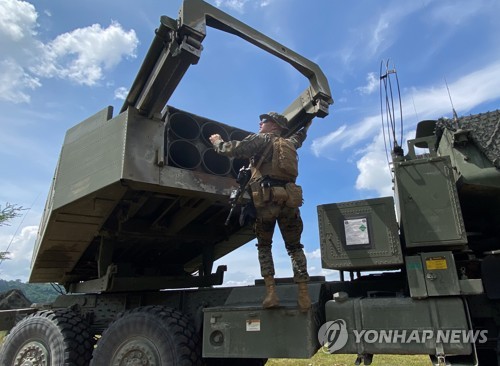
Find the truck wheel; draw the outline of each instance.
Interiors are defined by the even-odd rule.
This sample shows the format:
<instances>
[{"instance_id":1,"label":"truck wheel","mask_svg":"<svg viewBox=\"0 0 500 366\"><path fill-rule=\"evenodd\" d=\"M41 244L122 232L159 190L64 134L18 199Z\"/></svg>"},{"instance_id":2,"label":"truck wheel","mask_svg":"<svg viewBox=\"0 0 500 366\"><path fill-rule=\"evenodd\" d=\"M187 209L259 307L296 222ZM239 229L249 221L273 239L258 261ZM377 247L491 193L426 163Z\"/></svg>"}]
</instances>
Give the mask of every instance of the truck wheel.
<instances>
[{"instance_id":1,"label":"truck wheel","mask_svg":"<svg viewBox=\"0 0 500 366\"><path fill-rule=\"evenodd\" d=\"M86 322L69 309L40 311L30 315L18 322L8 335L0 351L0 365L22 366L27 365L39 366L43 365L60 366L88 366L91 356L94 342Z\"/></svg>"},{"instance_id":2,"label":"truck wheel","mask_svg":"<svg viewBox=\"0 0 500 366\"><path fill-rule=\"evenodd\" d=\"M200 365L201 362L199 340L189 319L181 313L173 309L161 306L145 306L122 313L103 333L96 346L91 364L95 366L102 365L136 365L157 366L166 365L177 366Z\"/></svg>"}]
</instances>

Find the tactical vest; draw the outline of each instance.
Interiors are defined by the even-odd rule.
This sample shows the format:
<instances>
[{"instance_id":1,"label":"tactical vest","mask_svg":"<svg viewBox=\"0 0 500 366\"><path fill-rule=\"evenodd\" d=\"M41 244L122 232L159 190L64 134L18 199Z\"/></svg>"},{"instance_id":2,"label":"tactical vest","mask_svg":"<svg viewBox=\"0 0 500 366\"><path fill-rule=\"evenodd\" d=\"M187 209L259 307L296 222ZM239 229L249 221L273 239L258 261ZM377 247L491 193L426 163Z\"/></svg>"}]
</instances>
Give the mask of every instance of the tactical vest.
<instances>
[{"instance_id":1,"label":"tactical vest","mask_svg":"<svg viewBox=\"0 0 500 366\"><path fill-rule=\"evenodd\" d=\"M298 155L294 144L287 139L281 137L273 136L272 139L272 158L269 160L269 154L264 159L260 167L258 172L252 171L252 174L255 179L262 177L267 176L273 179L289 182L295 182L298 175Z\"/></svg>"}]
</instances>

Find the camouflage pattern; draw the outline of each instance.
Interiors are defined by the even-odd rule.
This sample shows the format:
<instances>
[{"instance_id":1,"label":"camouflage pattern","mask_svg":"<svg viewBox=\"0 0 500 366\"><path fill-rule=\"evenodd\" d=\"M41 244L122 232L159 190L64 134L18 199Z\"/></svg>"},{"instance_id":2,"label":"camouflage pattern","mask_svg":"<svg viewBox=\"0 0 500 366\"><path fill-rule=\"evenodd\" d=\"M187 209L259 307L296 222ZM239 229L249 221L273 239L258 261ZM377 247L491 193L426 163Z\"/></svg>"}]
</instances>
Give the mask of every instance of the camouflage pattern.
<instances>
[{"instance_id":1,"label":"camouflage pattern","mask_svg":"<svg viewBox=\"0 0 500 366\"><path fill-rule=\"evenodd\" d=\"M466 129L471 131L471 136L473 141L492 163L495 167L500 169L500 110L492 111L458 118L458 127L462 129ZM456 131L456 126L455 121L450 119L441 118L437 120L436 131L436 135L440 138L443 129L448 129L452 131Z\"/></svg>"},{"instance_id":2,"label":"camouflage pattern","mask_svg":"<svg viewBox=\"0 0 500 366\"><path fill-rule=\"evenodd\" d=\"M276 112L268 112L270 113L260 115L259 118L260 116L261 121L266 119L274 121L277 124L282 128L284 129L288 129L288 119L284 116L283 115Z\"/></svg>"},{"instance_id":3,"label":"camouflage pattern","mask_svg":"<svg viewBox=\"0 0 500 366\"><path fill-rule=\"evenodd\" d=\"M306 257L303 250L303 246L300 242L303 225L299 208L290 208L282 204L267 202L264 207L256 208L257 214L254 230L258 241L257 245L262 277L275 274L272 253L272 239L275 227L277 222L288 253L291 259L295 282L305 282L309 280ZM251 134L242 141L233 141L225 142L221 140L217 141L213 144L215 151L225 156L242 159L249 158L253 166L258 163L267 146L272 143L273 139L276 135L272 133ZM302 130L287 138L299 149L306 137L306 132ZM265 165L271 165L272 159L272 148L263 159L261 167L263 171ZM259 181L264 177L258 176L252 179Z\"/></svg>"},{"instance_id":4,"label":"camouflage pattern","mask_svg":"<svg viewBox=\"0 0 500 366\"><path fill-rule=\"evenodd\" d=\"M272 239L276 223L277 222L284 241L288 253L291 259L294 277L294 282L306 282L310 279L307 270L307 262L303 250L303 246L300 242L301 234L303 229L303 225L299 208L291 208L270 202L264 207L257 210L257 216L254 228L258 241L257 245L259 261L261 269L261 276L275 275L272 253Z\"/></svg>"},{"instance_id":5,"label":"camouflage pattern","mask_svg":"<svg viewBox=\"0 0 500 366\"><path fill-rule=\"evenodd\" d=\"M272 143L273 137L278 135L271 133L258 133L256 134L251 134L241 141L232 140L232 141L225 142L221 140L216 141L213 145L215 151L222 155L239 159L245 159L250 158L254 166L260 159L268 144ZM306 132L301 130L287 138L295 145L296 149L300 148L306 137ZM264 163L272 161L272 151L270 151L264 159Z\"/></svg>"},{"instance_id":6,"label":"camouflage pattern","mask_svg":"<svg viewBox=\"0 0 500 366\"><path fill-rule=\"evenodd\" d=\"M268 145L273 143L274 138L278 136L273 133L260 133L256 134L251 134L241 141L236 141L236 140L225 142L222 140L217 141L212 145L217 153L230 157L241 159L250 159L251 166L256 166L260 160ZM296 149L300 148L307 135L304 130L301 130L286 139L293 143ZM264 158L259 171L270 171L272 167L272 159L273 153L271 148ZM255 174L250 182L257 181L262 178L260 174Z\"/></svg>"}]
</instances>

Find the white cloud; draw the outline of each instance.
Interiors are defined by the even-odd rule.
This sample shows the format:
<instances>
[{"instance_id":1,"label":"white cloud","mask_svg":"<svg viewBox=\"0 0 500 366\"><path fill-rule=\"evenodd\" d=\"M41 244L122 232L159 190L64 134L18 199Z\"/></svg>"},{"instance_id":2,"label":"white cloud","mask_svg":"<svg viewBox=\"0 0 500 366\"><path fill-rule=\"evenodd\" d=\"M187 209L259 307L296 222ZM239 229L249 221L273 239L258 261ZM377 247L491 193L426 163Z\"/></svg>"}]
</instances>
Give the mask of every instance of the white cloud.
<instances>
[{"instance_id":1,"label":"white cloud","mask_svg":"<svg viewBox=\"0 0 500 366\"><path fill-rule=\"evenodd\" d=\"M347 127L346 125L342 125L341 127L325 136L318 138L313 140L311 147L312 150L315 156L318 156L322 154L324 149L325 149L334 143L338 137L342 135L345 131Z\"/></svg>"},{"instance_id":2,"label":"white cloud","mask_svg":"<svg viewBox=\"0 0 500 366\"><path fill-rule=\"evenodd\" d=\"M118 87L114 92L114 99L125 100L125 99L127 96L129 91L127 88L123 87Z\"/></svg>"},{"instance_id":3,"label":"white cloud","mask_svg":"<svg viewBox=\"0 0 500 366\"><path fill-rule=\"evenodd\" d=\"M366 13L361 13L360 18L354 25L349 27L349 36L340 48L339 57L346 68L351 69L353 64L360 60L370 60L381 56L385 50L389 49L397 40L401 35L398 25L404 22L406 18L426 5L424 1L422 2L394 2L385 7L385 11L378 13L376 17Z\"/></svg>"},{"instance_id":4,"label":"white cloud","mask_svg":"<svg viewBox=\"0 0 500 366\"><path fill-rule=\"evenodd\" d=\"M41 85L39 80L35 75L27 73L24 66L28 61L33 59L32 51L37 49L38 45L34 38L36 36L37 20L38 15L33 5L24 1L8 0L0 1L0 39L0 49L2 49L0 56L0 100L16 103L30 102L29 92L35 89Z\"/></svg>"},{"instance_id":5,"label":"white cloud","mask_svg":"<svg viewBox=\"0 0 500 366\"><path fill-rule=\"evenodd\" d=\"M462 77L449 85L450 92L455 108L459 111L463 113L480 104L500 98L500 91L498 88L500 81L500 62L496 62ZM439 117L442 113L450 114L451 110L451 106L445 84L444 79L440 86L433 86L422 90L414 89L412 90L416 108L419 115L425 118L434 118ZM402 105L411 105L409 98L405 98ZM406 114L411 114L409 108Z\"/></svg>"},{"instance_id":6,"label":"white cloud","mask_svg":"<svg viewBox=\"0 0 500 366\"><path fill-rule=\"evenodd\" d=\"M124 56L135 57L135 52L138 42L134 29L126 32L119 23L113 21L110 26L103 29L98 23L89 27L77 29L60 35L43 47L40 64L32 67L32 71L36 74L45 77L57 77L71 80L79 84L94 85L103 77L103 69L109 69L119 63Z\"/></svg>"},{"instance_id":7,"label":"white cloud","mask_svg":"<svg viewBox=\"0 0 500 366\"><path fill-rule=\"evenodd\" d=\"M307 252L305 253L308 260L321 258L321 250L318 248L311 252Z\"/></svg>"},{"instance_id":8,"label":"white cloud","mask_svg":"<svg viewBox=\"0 0 500 366\"><path fill-rule=\"evenodd\" d=\"M91 86L96 85L99 80L103 79L103 70L108 70L115 66L125 57L135 57L135 51L138 44L138 40L134 30L125 31L118 22L113 22L106 29L97 24L62 34L45 44L38 39L37 28L38 13L33 5L27 2L16 0L2 0L0 4L0 38L0 47L3 51L0 55L0 100L17 103L26 103L30 101L30 92L42 86L43 78L57 78L70 80L78 84Z\"/></svg>"},{"instance_id":9,"label":"white cloud","mask_svg":"<svg viewBox=\"0 0 500 366\"><path fill-rule=\"evenodd\" d=\"M443 2L444 3L436 2L436 7L432 11L430 15L431 20L439 24L445 24L454 26L463 23L475 15L482 10L486 8L483 1L459 1L461 2L454 1L449 3Z\"/></svg>"},{"instance_id":10,"label":"white cloud","mask_svg":"<svg viewBox=\"0 0 500 366\"><path fill-rule=\"evenodd\" d=\"M389 196L393 194L390 170L388 165L387 156L384 147L383 136L380 132L373 140L371 144L367 147L364 154L357 162L357 167L359 171L355 187L359 190L375 190L379 196Z\"/></svg>"},{"instance_id":11,"label":"white cloud","mask_svg":"<svg viewBox=\"0 0 500 366\"><path fill-rule=\"evenodd\" d=\"M360 59L368 60L379 57L385 57L384 52L389 49L397 42L406 41L408 36L405 32L405 23L414 21L421 18L421 12L425 12L424 18L435 27L440 29L432 35L432 41L429 45L428 49L434 49L437 44L441 44L461 29L458 26L470 21L481 12L489 12L495 15L495 10L499 10L499 5L494 1L443 1L439 2L426 0L416 2L408 2L394 1L387 4L382 12L376 12L376 17L368 13L361 21L354 23L358 26L350 27L349 32L350 36L344 44L340 46L339 56L347 68L351 68L353 63Z\"/></svg>"},{"instance_id":12,"label":"white cloud","mask_svg":"<svg viewBox=\"0 0 500 366\"><path fill-rule=\"evenodd\" d=\"M336 155L332 152L339 150L343 150L350 147L372 135L380 125L380 117L375 115L365 118L361 121L351 127L344 125L325 136L313 140L311 148L315 156L324 156L328 158L332 158Z\"/></svg>"},{"instance_id":13,"label":"white cloud","mask_svg":"<svg viewBox=\"0 0 500 366\"><path fill-rule=\"evenodd\" d=\"M379 197L387 196L392 196L394 193L393 188L392 175L390 171L391 167L387 161L391 159L389 150L385 152L383 137L381 131L366 148L363 152L363 156L357 161L357 166L359 173L356 182L355 188L359 190L374 190ZM415 128L404 132L403 141L398 143L406 149L408 140L415 138ZM415 153L418 154L428 153L428 149L415 148Z\"/></svg>"},{"instance_id":14,"label":"white cloud","mask_svg":"<svg viewBox=\"0 0 500 366\"><path fill-rule=\"evenodd\" d=\"M320 247L310 252L305 252L306 257L308 262L307 266L310 277L317 276L325 276L326 281L330 281L339 280L339 272L335 270L326 269L322 268L321 253Z\"/></svg>"},{"instance_id":15,"label":"white cloud","mask_svg":"<svg viewBox=\"0 0 500 366\"><path fill-rule=\"evenodd\" d=\"M241 0L215 0L215 6L219 8L226 8L231 9L241 14L245 12L246 5L251 4L260 8L264 7L269 6L272 0L261 0L257 1Z\"/></svg>"},{"instance_id":16,"label":"white cloud","mask_svg":"<svg viewBox=\"0 0 500 366\"><path fill-rule=\"evenodd\" d=\"M0 3L0 12L2 15L0 18L0 38L8 37L11 41L19 41L22 39L35 34L36 21L38 16L33 5L25 1L9 0L2 0Z\"/></svg>"},{"instance_id":17,"label":"white cloud","mask_svg":"<svg viewBox=\"0 0 500 366\"><path fill-rule=\"evenodd\" d=\"M0 235L0 241L5 247L0 248L2 251L6 250L9 243L11 244L8 250L10 252L9 259L0 263L0 277L5 280L12 280L21 279L23 282L27 280L30 270L31 260L34 243L38 230L38 226L26 226L21 230L19 234L14 237L5 234Z\"/></svg>"},{"instance_id":18,"label":"white cloud","mask_svg":"<svg viewBox=\"0 0 500 366\"><path fill-rule=\"evenodd\" d=\"M391 25L389 21L390 20L388 14L384 14L384 16L378 19L378 23L372 33L372 38L370 44L371 51L374 53L382 48L386 50L389 46L388 42L389 36L387 31L390 29ZM394 20L396 19L391 19Z\"/></svg>"},{"instance_id":19,"label":"white cloud","mask_svg":"<svg viewBox=\"0 0 500 366\"><path fill-rule=\"evenodd\" d=\"M6 60L0 60L0 100L16 103L25 103L30 101L30 96L25 90L33 90L41 86L40 80L36 77L25 72L23 68L10 58Z\"/></svg>"},{"instance_id":20,"label":"white cloud","mask_svg":"<svg viewBox=\"0 0 500 366\"><path fill-rule=\"evenodd\" d=\"M224 7L229 8L243 14L245 5L248 1L249 0L216 0L215 2L215 6L218 7Z\"/></svg>"},{"instance_id":21,"label":"white cloud","mask_svg":"<svg viewBox=\"0 0 500 366\"><path fill-rule=\"evenodd\" d=\"M377 54L380 54L389 48L396 40L399 35L398 25L402 23L405 19L420 9L425 6L425 1L420 2L398 2L392 6L387 6L385 12L381 12L376 22L370 26L371 28L367 33L372 35L368 43L366 49L369 53L368 57L371 57Z\"/></svg>"},{"instance_id":22,"label":"white cloud","mask_svg":"<svg viewBox=\"0 0 500 366\"><path fill-rule=\"evenodd\" d=\"M214 269L221 265L227 265L228 270L225 274L224 286L243 286L252 285L255 279L260 277L260 268L258 262L257 249L254 245L255 241L250 242L223 257L214 263Z\"/></svg>"},{"instance_id":23,"label":"white cloud","mask_svg":"<svg viewBox=\"0 0 500 366\"><path fill-rule=\"evenodd\" d=\"M379 86L379 79L374 72L369 72L366 79L367 81L367 85L360 87L356 88L356 90L365 95L372 94L376 89L377 91L377 86Z\"/></svg>"}]
</instances>

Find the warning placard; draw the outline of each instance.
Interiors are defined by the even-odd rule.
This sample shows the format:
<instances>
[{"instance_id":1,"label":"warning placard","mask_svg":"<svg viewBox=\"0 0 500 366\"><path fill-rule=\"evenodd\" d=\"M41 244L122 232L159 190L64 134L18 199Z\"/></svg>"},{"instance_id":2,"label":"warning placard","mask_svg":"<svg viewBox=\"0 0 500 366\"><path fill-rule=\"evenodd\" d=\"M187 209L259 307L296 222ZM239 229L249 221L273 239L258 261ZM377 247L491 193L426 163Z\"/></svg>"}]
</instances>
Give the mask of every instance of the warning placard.
<instances>
[{"instance_id":1,"label":"warning placard","mask_svg":"<svg viewBox=\"0 0 500 366\"><path fill-rule=\"evenodd\" d=\"M354 219L344 220L344 224L346 239L346 246L359 245L365 245L370 244L369 239L367 218L360 218L358 219Z\"/></svg>"},{"instance_id":2,"label":"warning placard","mask_svg":"<svg viewBox=\"0 0 500 366\"><path fill-rule=\"evenodd\" d=\"M447 262L445 257L431 257L426 259L426 266L427 270L444 270L448 268L447 266Z\"/></svg>"},{"instance_id":3,"label":"warning placard","mask_svg":"<svg viewBox=\"0 0 500 366\"><path fill-rule=\"evenodd\" d=\"M260 319L248 319L246 322L246 331L260 331Z\"/></svg>"}]
</instances>

